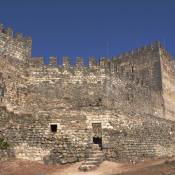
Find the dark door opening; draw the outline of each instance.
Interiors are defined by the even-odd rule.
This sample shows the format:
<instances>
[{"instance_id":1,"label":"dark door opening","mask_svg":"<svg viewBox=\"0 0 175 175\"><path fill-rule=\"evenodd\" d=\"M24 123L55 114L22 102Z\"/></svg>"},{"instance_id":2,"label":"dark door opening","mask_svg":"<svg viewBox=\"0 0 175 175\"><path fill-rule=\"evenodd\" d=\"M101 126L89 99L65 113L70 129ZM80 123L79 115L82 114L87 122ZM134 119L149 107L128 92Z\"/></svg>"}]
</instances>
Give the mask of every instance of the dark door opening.
<instances>
[{"instance_id":1,"label":"dark door opening","mask_svg":"<svg viewBox=\"0 0 175 175\"><path fill-rule=\"evenodd\" d=\"M102 138L100 137L93 137L93 142L94 144L98 144L101 149L102 149Z\"/></svg>"},{"instance_id":2,"label":"dark door opening","mask_svg":"<svg viewBox=\"0 0 175 175\"><path fill-rule=\"evenodd\" d=\"M50 127L52 133L56 133L57 131L57 124L51 124Z\"/></svg>"}]
</instances>

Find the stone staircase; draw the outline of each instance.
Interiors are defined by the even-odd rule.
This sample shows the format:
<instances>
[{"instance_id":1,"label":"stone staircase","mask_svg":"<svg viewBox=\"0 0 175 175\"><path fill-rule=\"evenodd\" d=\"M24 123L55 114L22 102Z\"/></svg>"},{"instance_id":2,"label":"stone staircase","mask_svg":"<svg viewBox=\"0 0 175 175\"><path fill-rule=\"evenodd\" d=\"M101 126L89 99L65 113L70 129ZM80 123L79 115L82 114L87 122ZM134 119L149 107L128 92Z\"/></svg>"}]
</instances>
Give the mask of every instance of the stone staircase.
<instances>
[{"instance_id":1,"label":"stone staircase","mask_svg":"<svg viewBox=\"0 0 175 175\"><path fill-rule=\"evenodd\" d=\"M103 161L104 157L104 155L101 149L98 144L92 144L92 148L90 149L88 154L89 154L87 159L86 157L86 159L79 168L80 171L88 171L96 169Z\"/></svg>"}]
</instances>

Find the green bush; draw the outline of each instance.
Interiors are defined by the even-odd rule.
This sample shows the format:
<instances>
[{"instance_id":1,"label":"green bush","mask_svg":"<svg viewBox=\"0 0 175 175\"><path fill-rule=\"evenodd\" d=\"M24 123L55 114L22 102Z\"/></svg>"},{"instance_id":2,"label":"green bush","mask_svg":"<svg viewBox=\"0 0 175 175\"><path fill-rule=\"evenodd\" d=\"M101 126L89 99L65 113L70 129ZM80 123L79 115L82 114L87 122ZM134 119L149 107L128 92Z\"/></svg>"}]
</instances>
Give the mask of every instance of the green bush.
<instances>
[{"instance_id":1,"label":"green bush","mask_svg":"<svg viewBox=\"0 0 175 175\"><path fill-rule=\"evenodd\" d=\"M7 149L9 146L8 142L3 138L0 138L0 149Z\"/></svg>"}]
</instances>

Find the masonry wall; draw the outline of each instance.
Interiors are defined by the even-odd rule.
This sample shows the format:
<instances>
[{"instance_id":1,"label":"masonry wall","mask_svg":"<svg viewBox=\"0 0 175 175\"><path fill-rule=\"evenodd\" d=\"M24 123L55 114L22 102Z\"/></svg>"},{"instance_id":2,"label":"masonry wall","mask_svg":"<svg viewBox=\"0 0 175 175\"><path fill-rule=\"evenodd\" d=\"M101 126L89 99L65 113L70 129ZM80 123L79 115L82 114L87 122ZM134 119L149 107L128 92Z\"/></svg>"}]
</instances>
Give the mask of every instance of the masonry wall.
<instances>
[{"instance_id":1,"label":"masonry wall","mask_svg":"<svg viewBox=\"0 0 175 175\"><path fill-rule=\"evenodd\" d=\"M85 116L77 112L73 111L69 112L61 111L57 116L57 118L48 114L39 114L35 117L31 115L23 114L18 115L13 113L9 113L6 109L1 107L0 127L1 129L0 133L0 137L6 138L10 146L11 152L13 152L16 158L20 158L32 160L43 161L47 163L65 163L79 161L84 159L85 155L85 150L87 146L88 141L87 139L88 131L85 124ZM52 133L50 130L50 123L58 123L58 129L57 133Z\"/></svg>"},{"instance_id":2,"label":"masonry wall","mask_svg":"<svg viewBox=\"0 0 175 175\"><path fill-rule=\"evenodd\" d=\"M27 37L22 37L24 36L20 33L16 33L15 37L14 35L13 37L13 30L10 28L4 28L2 24L0 24L0 54L5 56L9 58L16 59L21 61L25 61L29 58L31 57L31 52L32 42L31 38Z\"/></svg>"},{"instance_id":3,"label":"masonry wall","mask_svg":"<svg viewBox=\"0 0 175 175\"><path fill-rule=\"evenodd\" d=\"M163 102L162 93L161 95L162 89L161 75L160 66L159 43L155 43L151 45L123 55L116 58L113 62L113 72L114 76L112 78L111 88L109 90L110 97L112 102L111 106L114 106L115 109L121 108L121 110L129 113L134 112L145 114L149 114L160 117L164 116ZM120 84L117 81L119 80Z\"/></svg>"},{"instance_id":4,"label":"masonry wall","mask_svg":"<svg viewBox=\"0 0 175 175\"><path fill-rule=\"evenodd\" d=\"M28 61L31 56L32 42L31 38L29 37L23 37L23 35L19 33L13 34L13 30L10 28L4 28L2 24L0 24L0 99L1 97L0 103L6 106L7 106L8 110L16 112L22 112L24 109L24 100L26 91L25 92L26 88L27 73ZM23 91L23 93L20 92Z\"/></svg>"},{"instance_id":5,"label":"masonry wall","mask_svg":"<svg viewBox=\"0 0 175 175\"><path fill-rule=\"evenodd\" d=\"M175 62L171 55L164 49L162 48L160 49L161 59L161 65L162 77L163 95L165 110L165 118L172 120L175 120L175 107L174 109L175 103L175 68Z\"/></svg>"},{"instance_id":6,"label":"masonry wall","mask_svg":"<svg viewBox=\"0 0 175 175\"><path fill-rule=\"evenodd\" d=\"M70 62L68 58L64 58L62 66L57 65L56 58L51 57L49 66L45 65L42 57L38 58L30 58L31 54L31 39L17 37L13 37L11 29L1 29L0 50L3 51L0 56L2 60L0 64L3 81L5 85L4 89L4 98L2 98L4 103L9 109L18 113L24 111L30 113L34 113L38 111L48 111L65 108L66 109L95 108L110 109L117 109L121 111L131 113L136 110L139 113L144 113L161 117L164 117L164 102L162 96L162 87L160 65L159 43L154 43L143 48L137 49L131 52L125 53L110 61L106 59L101 59L100 63L96 63L95 59L91 58L90 57L89 66L84 66L82 58L78 58L76 65L70 65ZM16 56L16 52L21 52ZM13 57L7 54L11 53ZM12 43L12 46L8 43Z\"/></svg>"},{"instance_id":7,"label":"masonry wall","mask_svg":"<svg viewBox=\"0 0 175 175\"><path fill-rule=\"evenodd\" d=\"M111 109L117 109L124 112L131 113L136 110L139 113L144 113L161 117L163 117L164 113L162 93L162 87L160 66L159 43L155 43L139 50L136 50L132 53L123 54L122 56L112 60L102 59L99 64L95 64L93 59L90 60L90 66L84 66L80 64L74 65L69 65L69 59L65 58L63 61L63 66L53 65L47 66L43 64L43 59L41 58L32 59L28 71L27 94L24 100L26 104L26 110L33 111L43 110L47 111L61 108L72 109L92 108Z\"/></svg>"},{"instance_id":8,"label":"masonry wall","mask_svg":"<svg viewBox=\"0 0 175 175\"><path fill-rule=\"evenodd\" d=\"M122 161L137 160L149 158L170 157L175 154L175 122L166 120L147 115L143 116L137 114L133 114L129 116L116 111L88 110L78 111L80 110L64 111L66 110L59 111L55 111L55 113L50 113L40 112L36 117L25 114L18 115L13 113L9 113L6 109L1 107L0 127L1 128L0 137L5 137L10 145L9 151L12 156L18 158L41 161L47 163L66 163L79 161L84 159L88 154L88 149L92 141L93 134L92 127L92 123L101 123L102 127L103 153L104 151L106 159L114 161ZM51 132L50 128L50 124L57 124L59 130L55 133ZM1 153L5 153L1 151Z\"/></svg>"},{"instance_id":9,"label":"masonry wall","mask_svg":"<svg viewBox=\"0 0 175 175\"><path fill-rule=\"evenodd\" d=\"M71 65L68 57L63 59L63 65L57 65L56 57L50 57L50 65L44 65L43 57L31 58L31 39L18 35L14 37L11 29L3 29L0 24L0 131L0 137L6 138L10 146L7 151L0 150L1 157L12 157L43 161L46 163L65 163L83 160L87 155L87 151L92 143L94 134L92 127L92 123L101 123L102 129L102 134L103 150L107 159L112 160L133 160L166 156L171 156L175 154L175 137L174 122L169 120L174 120L174 62L168 54L163 49L158 42L152 44L123 54L111 60L102 58L98 64L94 58L89 59L89 66L84 66L82 58L77 58L77 65ZM57 133L51 131L51 124L57 125Z\"/></svg>"},{"instance_id":10,"label":"masonry wall","mask_svg":"<svg viewBox=\"0 0 175 175\"><path fill-rule=\"evenodd\" d=\"M0 55L0 87L1 91L0 95L1 99L0 104L2 104L7 107L9 111L13 111L14 112L19 113L24 111L24 100L26 92L26 84L27 80L26 75L26 65L23 63L18 61L18 60L6 57L2 55Z\"/></svg>"},{"instance_id":11,"label":"masonry wall","mask_svg":"<svg viewBox=\"0 0 175 175\"><path fill-rule=\"evenodd\" d=\"M175 130L174 128L175 124L174 122L148 115L141 116L136 114L131 116L122 115L118 115L114 114L116 116L111 119L111 124L114 128L110 130L104 130L104 134L111 136L108 139L108 143L106 146L106 150L104 147L104 151L106 154L106 158L110 160L126 160L124 161L133 160L138 160L148 158L153 158L173 156L175 153L174 148L175 150Z\"/></svg>"}]
</instances>

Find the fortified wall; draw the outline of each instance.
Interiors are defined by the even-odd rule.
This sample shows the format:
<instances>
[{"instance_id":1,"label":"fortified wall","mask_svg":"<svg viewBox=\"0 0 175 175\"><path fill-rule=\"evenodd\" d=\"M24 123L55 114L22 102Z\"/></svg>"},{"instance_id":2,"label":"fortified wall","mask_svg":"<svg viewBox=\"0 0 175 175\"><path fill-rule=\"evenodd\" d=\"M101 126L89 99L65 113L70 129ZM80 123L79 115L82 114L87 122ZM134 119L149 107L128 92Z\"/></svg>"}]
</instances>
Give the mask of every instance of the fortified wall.
<instances>
[{"instance_id":1,"label":"fortified wall","mask_svg":"<svg viewBox=\"0 0 175 175\"><path fill-rule=\"evenodd\" d=\"M87 108L114 109L124 112L129 113L133 111L137 111L140 113L145 113L162 117L164 117L163 98L161 93L162 89L161 74L158 43L156 43L131 53L125 54L117 58L113 58L113 60L102 58L98 64L94 58L89 58L89 66L83 65L83 59L78 57L76 65L70 65L70 58L63 58L63 65L56 65L56 58L51 57L49 65L45 65L42 57L29 59L29 63L26 68L27 79L21 91L19 86L17 93L19 97L18 99L20 103L16 110L24 110L30 112L43 110L48 111L65 108L66 109L83 109Z\"/></svg>"},{"instance_id":2,"label":"fortified wall","mask_svg":"<svg viewBox=\"0 0 175 175\"><path fill-rule=\"evenodd\" d=\"M32 40L28 37L24 37L20 34L13 36L12 29L5 29L0 24L0 95L1 99L0 118L0 137L6 138L10 146L8 152L9 156L55 163L63 163L79 161L85 158L89 147L97 136L102 141L102 149L107 159L114 160L130 160L159 157L164 156L171 156L175 154L175 131L174 122L175 118L174 111L175 104L174 100L175 92L175 78L174 61L168 52L161 46L160 42L155 42L149 45L122 54L111 59L102 58L98 63L94 57L89 58L89 66L83 64L83 58L78 57L75 65L71 65L69 58L65 57L62 65L57 65L57 58L51 56L49 65L45 65L43 57L32 57ZM2 154L7 155L7 152L1 150Z\"/></svg>"}]
</instances>

